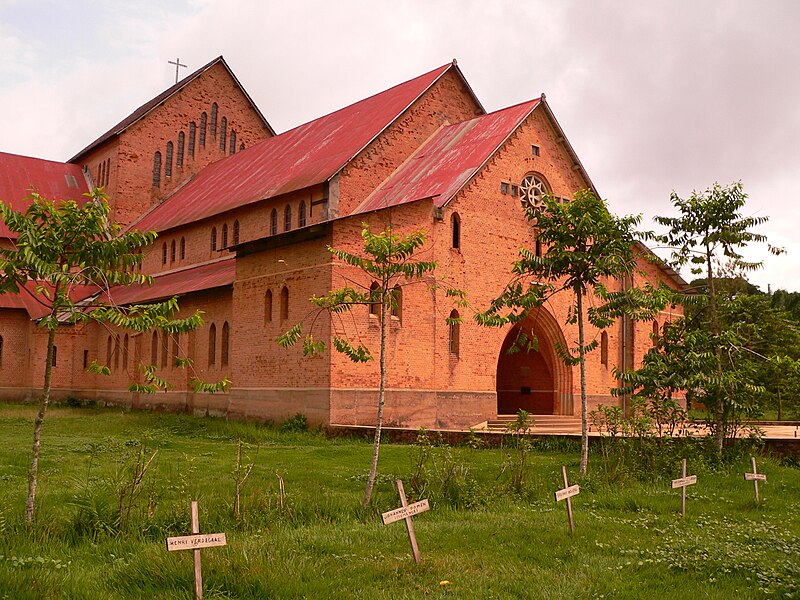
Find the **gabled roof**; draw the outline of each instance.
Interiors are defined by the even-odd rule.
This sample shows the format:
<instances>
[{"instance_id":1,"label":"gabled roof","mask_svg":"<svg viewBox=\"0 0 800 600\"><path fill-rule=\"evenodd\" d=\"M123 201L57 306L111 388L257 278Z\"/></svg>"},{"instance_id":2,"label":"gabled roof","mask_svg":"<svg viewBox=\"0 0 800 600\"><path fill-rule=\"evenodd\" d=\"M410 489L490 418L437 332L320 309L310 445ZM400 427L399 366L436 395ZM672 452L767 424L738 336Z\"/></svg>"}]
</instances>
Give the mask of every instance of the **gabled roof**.
<instances>
[{"instance_id":1,"label":"gabled roof","mask_svg":"<svg viewBox=\"0 0 800 600\"><path fill-rule=\"evenodd\" d=\"M116 305L128 305L165 299L174 296L231 285L235 279L236 263L235 257L227 257L223 259L170 272L155 276L153 284L148 286L136 285L113 288L110 295Z\"/></svg>"},{"instance_id":2,"label":"gabled roof","mask_svg":"<svg viewBox=\"0 0 800 600\"><path fill-rule=\"evenodd\" d=\"M222 213L252 203L325 182L334 176L447 72L452 68L464 80L456 65L449 63L423 75L262 142L208 166L161 204L155 207L132 226L138 229L162 231Z\"/></svg>"},{"instance_id":3,"label":"gabled roof","mask_svg":"<svg viewBox=\"0 0 800 600\"><path fill-rule=\"evenodd\" d=\"M469 181L514 131L541 102L536 99L457 124L442 127L422 146L388 179L355 210L354 214L369 212L391 206L395 206L431 197L437 206L443 206Z\"/></svg>"},{"instance_id":4,"label":"gabled roof","mask_svg":"<svg viewBox=\"0 0 800 600\"><path fill-rule=\"evenodd\" d=\"M72 157L68 162L78 162L81 157L110 139L120 134L137 122L162 103L181 90L209 69L217 64L221 64L226 70L249 102L255 112L267 127L271 134L275 133L273 129L234 74L222 56L219 56L211 61L138 108L131 114Z\"/></svg>"},{"instance_id":5,"label":"gabled roof","mask_svg":"<svg viewBox=\"0 0 800 600\"><path fill-rule=\"evenodd\" d=\"M74 200L81 204L88 199L82 195L89 191L81 166L0 152L0 199L18 211L25 210L31 203L25 200L33 189L49 200ZM16 238L0 220L0 237Z\"/></svg>"}]
</instances>

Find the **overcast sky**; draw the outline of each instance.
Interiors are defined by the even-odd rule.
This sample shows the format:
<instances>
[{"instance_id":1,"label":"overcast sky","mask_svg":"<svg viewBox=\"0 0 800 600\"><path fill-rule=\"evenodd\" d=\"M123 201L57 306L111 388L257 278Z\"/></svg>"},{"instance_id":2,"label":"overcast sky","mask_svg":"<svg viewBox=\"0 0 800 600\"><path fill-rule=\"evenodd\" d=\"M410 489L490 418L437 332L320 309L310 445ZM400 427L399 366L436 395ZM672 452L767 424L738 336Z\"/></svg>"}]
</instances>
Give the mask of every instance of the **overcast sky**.
<instances>
[{"instance_id":1,"label":"overcast sky","mask_svg":"<svg viewBox=\"0 0 800 600\"><path fill-rule=\"evenodd\" d=\"M800 0L703 0L366 0L0 0L0 151L64 161L174 81L174 67L166 62L180 58L188 73L221 54L278 133L456 59L488 112L544 94L594 183L616 213L643 213L643 227L652 228L652 215L673 215L669 193L686 194L741 179L750 198L745 213L771 217L761 229L774 245L785 247L788 255L771 258L762 247L747 250L747 258L767 260L766 268L749 278L762 288L800 290L800 221L796 208L800 159Z\"/></svg>"}]
</instances>

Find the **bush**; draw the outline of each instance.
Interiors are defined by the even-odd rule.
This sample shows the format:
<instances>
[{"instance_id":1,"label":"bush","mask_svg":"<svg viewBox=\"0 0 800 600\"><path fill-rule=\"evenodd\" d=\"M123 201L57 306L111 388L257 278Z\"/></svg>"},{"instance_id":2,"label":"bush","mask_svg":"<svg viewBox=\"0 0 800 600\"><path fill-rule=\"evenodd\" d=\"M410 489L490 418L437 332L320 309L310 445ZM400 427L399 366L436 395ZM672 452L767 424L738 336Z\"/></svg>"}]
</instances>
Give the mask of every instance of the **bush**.
<instances>
[{"instance_id":1,"label":"bush","mask_svg":"<svg viewBox=\"0 0 800 600\"><path fill-rule=\"evenodd\" d=\"M304 432L308 431L307 417L302 413L298 412L293 416L284 421L279 427L279 431L284 432Z\"/></svg>"}]
</instances>

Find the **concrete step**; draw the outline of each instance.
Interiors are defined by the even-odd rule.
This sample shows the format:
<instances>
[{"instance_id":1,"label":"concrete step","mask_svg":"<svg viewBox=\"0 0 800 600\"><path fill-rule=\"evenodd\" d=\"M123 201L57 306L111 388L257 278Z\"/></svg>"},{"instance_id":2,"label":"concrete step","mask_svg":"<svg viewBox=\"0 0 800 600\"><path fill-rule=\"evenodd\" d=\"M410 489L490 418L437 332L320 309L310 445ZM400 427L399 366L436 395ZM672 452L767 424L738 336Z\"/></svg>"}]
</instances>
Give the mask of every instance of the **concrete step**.
<instances>
[{"instance_id":1,"label":"concrete step","mask_svg":"<svg viewBox=\"0 0 800 600\"><path fill-rule=\"evenodd\" d=\"M534 425L531 431L556 431L568 433L580 431L581 423L580 418L570 415L530 415ZM497 417L489 420L482 424L484 429L492 431L505 431L508 424L516 420L516 415L497 415Z\"/></svg>"}]
</instances>

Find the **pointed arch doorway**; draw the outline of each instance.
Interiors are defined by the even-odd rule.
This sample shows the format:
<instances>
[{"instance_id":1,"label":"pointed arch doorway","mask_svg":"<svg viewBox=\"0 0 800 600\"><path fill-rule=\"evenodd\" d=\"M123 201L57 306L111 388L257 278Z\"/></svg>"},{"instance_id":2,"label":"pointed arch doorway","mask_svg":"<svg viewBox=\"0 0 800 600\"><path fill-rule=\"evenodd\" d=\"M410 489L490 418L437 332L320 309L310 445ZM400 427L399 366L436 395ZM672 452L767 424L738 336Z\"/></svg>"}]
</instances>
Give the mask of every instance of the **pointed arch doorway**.
<instances>
[{"instance_id":1,"label":"pointed arch doorway","mask_svg":"<svg viewBox=\"0 0 800 600\"><path fill-rule=\"evenodd\" d=\"M532 414L573 415L571 368L565 365L556 353L556 343L567 345L562 331L554 317L543 307L531 311L526 318L511 329L503 342L498 359L496 381L498 414L514 414L519 410L524 410ZM527 352L523 349L509 354L510 350L521 331L528 336L535 335L538 341L538 350L531 350Z\"/></svg>"}]
</instances>

